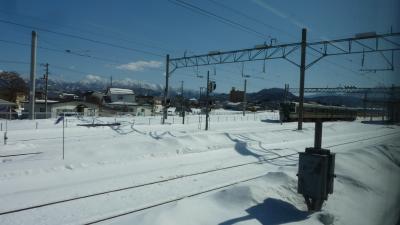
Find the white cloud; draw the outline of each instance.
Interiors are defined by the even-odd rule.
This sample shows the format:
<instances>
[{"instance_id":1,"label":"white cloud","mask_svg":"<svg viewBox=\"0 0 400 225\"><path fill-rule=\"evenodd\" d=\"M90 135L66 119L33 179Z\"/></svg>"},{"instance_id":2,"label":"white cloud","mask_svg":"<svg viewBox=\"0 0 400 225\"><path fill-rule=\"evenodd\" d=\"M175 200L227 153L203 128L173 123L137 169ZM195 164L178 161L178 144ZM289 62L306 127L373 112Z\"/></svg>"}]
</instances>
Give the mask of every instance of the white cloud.
<instances>
[{"instance_id":1,"label":"white cloud","mask_svg":"<svg viewBox=\"0 0 400 225\"><path fill-rule=\"evenodd\" d=\"M116 67L117 69L133 71L142 71L148 68L159 68L162 66L162 62L158 61L135 61L137 62L133 62L129 63L120 65Z\"/></svg>"},{"instance_id":2,"label":"white cloud","mask_svg":"<svg viewBox=\"0 0 400 225\"><path fill-rule=\"evenodd\" d=\"M98 83L106 83L108 80L102 77L95 75L91 74L87 74L89 75L86 75L84 79L80 80L79 82L83 84Z\"/></svg>"},{"instance_id":3,"label":"white cloud","mask_svg":"<svg viewBox=\"0 0 400 225\"><path fill-rule=\"evenodd\" d=\"M105 79L101 77L96 75L88 74L85 78L85 79L95 81L101 81L105 80Z\"/></svg>"}]
</instances>

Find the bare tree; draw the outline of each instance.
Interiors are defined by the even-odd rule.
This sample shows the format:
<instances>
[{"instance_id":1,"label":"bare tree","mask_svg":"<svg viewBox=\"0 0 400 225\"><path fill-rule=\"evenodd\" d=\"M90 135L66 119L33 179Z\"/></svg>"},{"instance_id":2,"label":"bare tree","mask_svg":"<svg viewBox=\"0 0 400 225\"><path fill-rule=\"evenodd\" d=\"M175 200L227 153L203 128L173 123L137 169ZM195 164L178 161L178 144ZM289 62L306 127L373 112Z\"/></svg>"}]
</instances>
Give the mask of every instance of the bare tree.
<instances>
[{"instance_id":1,"label":"bare tree","mask_svg":"<svg viewBox=\"0 0 400 225\"><path fill-rule=\"evenodd\" d=\"M2 98L5 100L14 102L17 100L17 96L23 94L21 95L26 95L28 91L26 83L20 76L17 72L13 72L3 71L1 72L0 73L0 88L1 86L0 94L0 98Z\"/></svg>"}]
</instances>

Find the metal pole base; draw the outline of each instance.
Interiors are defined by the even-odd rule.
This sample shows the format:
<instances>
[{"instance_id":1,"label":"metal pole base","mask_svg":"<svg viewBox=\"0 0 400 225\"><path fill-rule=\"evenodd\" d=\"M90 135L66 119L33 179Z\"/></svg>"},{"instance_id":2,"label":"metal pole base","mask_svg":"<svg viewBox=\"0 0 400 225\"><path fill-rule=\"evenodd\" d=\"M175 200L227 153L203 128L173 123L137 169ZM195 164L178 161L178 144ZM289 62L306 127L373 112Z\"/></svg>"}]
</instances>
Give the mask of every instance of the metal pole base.
<instances>
[{"instance_id":1,"label":"metal pole base","mask_svg":"<svg viewBox=\"0 0 400 225\"><path fill-rule=\"evenodd\" d=\"M324 200L322 199L315 199L310 197L304 196L305 200L308 210L309 211L320 211L322 207Z\"/></svg>"}]
</instances>

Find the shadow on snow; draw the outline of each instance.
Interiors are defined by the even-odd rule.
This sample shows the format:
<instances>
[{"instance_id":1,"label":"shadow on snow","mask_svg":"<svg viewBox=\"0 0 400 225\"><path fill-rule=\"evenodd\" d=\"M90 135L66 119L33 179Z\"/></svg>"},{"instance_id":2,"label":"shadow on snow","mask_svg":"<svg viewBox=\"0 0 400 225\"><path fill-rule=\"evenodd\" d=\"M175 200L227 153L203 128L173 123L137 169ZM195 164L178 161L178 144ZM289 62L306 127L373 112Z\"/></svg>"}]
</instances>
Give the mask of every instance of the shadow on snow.
<instances>
[{"instance_id":1,"label":"shadow on snow","mask_svg":"<svg viewBox=\"0 0 400 225\"><path fill-rule=\"evenodd\" d=\"M299 210L291 204L281 200L273 198L267 198L264 202L255 206L249 207L246 211L248 215L227 220L218 225L232 225L241 222L254 219L264 225L275 225L294 222L304 220L308 218L309 214L308 212L301 211Z\"/></svg>"}]
</instances>

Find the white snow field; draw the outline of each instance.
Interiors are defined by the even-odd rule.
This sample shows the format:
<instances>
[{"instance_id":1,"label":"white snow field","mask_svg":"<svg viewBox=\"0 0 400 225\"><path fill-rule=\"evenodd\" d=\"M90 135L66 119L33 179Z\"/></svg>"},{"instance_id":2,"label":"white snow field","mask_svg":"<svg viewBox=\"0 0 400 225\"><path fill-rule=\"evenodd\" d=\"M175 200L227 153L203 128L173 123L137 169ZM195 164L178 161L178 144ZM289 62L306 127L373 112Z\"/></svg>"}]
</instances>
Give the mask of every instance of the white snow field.
<instances>
[{"instance_id":1,"label":"white snow field","mask_svg":"<svg viewBox=\"0 0 400 225\"><path fill-rule=\"evenodd\" d=\"M396 125L386 125L376 121L324 122L322 146L336 153L336 160L334 192L324 204L322 212L308 213L302 195L297 194L297 168L298 152L313 146L314 123L305 123L303 131L297 131L297 122L280 124L276 112L249 114L245 117L241 115L221 112L211 116L210 131L204 131L204 117L188 116L185 124L181 124L181 117L169 117L166 125L161 125L159 117L138 118L134 117L99 118L68 118L65 130L65 160L62 159L62 122L55 126L54 119L30 121L7 121L7 145L0 143L0 224L49 224L90 224L193 225L217 224L221 225L258 224L268 225L287 224L300 224L393 225L399 222L400 204L400 127ZM83 127L76 124L93 123L121 122L121 126L109 127ZM5 132L5 120L0 120L2 124L1 138Z\"/></svg>"}]
</instances>

